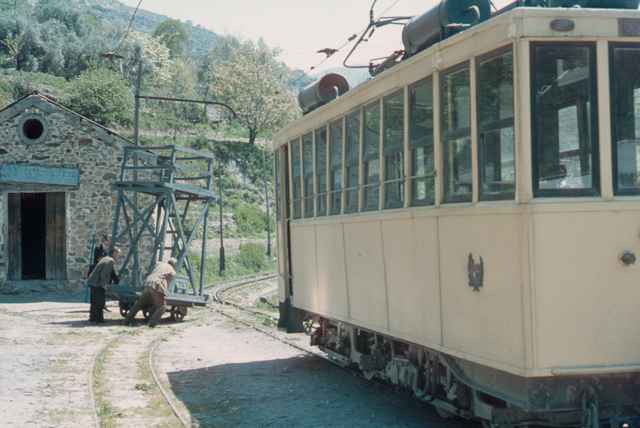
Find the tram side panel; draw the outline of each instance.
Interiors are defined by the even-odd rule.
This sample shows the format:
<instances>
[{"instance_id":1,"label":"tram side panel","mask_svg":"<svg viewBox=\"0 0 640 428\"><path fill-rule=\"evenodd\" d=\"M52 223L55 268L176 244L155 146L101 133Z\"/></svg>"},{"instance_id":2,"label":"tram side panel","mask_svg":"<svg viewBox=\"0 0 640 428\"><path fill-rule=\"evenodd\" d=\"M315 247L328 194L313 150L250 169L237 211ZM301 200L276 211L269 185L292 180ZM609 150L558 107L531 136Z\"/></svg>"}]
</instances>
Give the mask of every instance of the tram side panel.
<instances>
[{"instance_id":1,"label":"tram side panel","mask_svg":"<svg viewBox=\"0 0 640 428\"><path fill-rule=\"evenodd\" d=\"M317 268L316 259L315 225L291 224L291 261L293 281L293 294L292 301L294 307L312 312L317 312L316 301Z\"/></svg>"},{"instance_id":2,"label":"tram side panel","mask_svg":"<svg viewBox=\"0 0 640 428\"><path fill-rule=\"evenodd\" d=\"M389 331L389 326L384 266L385 264L383 248L381 222L376 220L373 221L361 221L344 224L347 278L349 290L350 318L354 324L382 332Z\"/></svg>"},{"instance_id":3,"label":"tram side panel","mask_svg":"<svg viewBox=\"0 0 640 428\"><path fill-rule=\"evenodd\" d=\"M434 216L425 218L391 220L382 222L387 290L388 298L390 330L393 336L429 346L437 347L442 345L440 314L439 270L437 248L437 220Z\"/></svg>"},{"instance_id":4,"label":"tram side panel","mask_svg":"<svg viewBox=\"0 0 640 428\"><path fill-rule=\"evenodd\" d=\"M345 252L343 229L343 224L325 224L316 226L317 285L316 298L317 312L339 319L347 319L349 314L346 275Z\"/></svg>"},{"instance_id":5,"label":"tram side panel","mask_svg":"<svg viewBox=\"0 0 640 428\"><path fill-rule=\"evenodd\" d=\"M444 347L462 357L470 357L478 362L510 371L523 373L526 368L523 321L523 287L521 263L522 228L520 215L516 214L498 215L474 215L444 216L440 218L440 258ZM470 271L478 272L482 270L482 279L473 285L469 275Z\"/></svg>"},{"instance_id":6,"label":"tram side panel","mask_svg":"<svg viewBox=\"0 0 640 428\"><path fill-rule=\"evenodd\" d=\"M636 265L625 266L620 259L625 250L640 255L640 242L639 238L640 212L637 207L632 210L628 208L595 212L577 211L569 208L562 212L537 213L533 216L534 240L534 267L536 307L537 367L544 369L556 369L601 366L640 366L640 267Z\"/></svg>"}]
</instances>

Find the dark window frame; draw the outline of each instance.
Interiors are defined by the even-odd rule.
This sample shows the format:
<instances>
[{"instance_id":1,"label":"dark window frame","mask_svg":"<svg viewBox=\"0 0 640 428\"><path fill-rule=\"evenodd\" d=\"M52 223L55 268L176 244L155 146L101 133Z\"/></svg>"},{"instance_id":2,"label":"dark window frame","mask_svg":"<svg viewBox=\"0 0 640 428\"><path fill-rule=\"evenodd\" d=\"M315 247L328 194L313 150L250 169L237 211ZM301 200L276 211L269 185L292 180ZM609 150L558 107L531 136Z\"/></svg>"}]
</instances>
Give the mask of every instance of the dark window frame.
<instances>
[{"instance_id":1,"label":"dark window frame","mask_svg":"<svg viewBox=\"0 0 640 428\"><path fill-rule=\"evenodd\" d=\"M616 111L614 107L614 73L615 69L614 64L615 56L614 58L615 49L620 48L637 48L640 52L640 42L609 42L608 56L609 62L609 92L610 96L611 134L612 173L613 187L614 196L640 196L640 188L636 189L619 189L618 176L619 169L618 160L618 138L615 124L616 120Z\"/></svg>"},{"instance_id":2,"label":"dark window frame","mask_svg":"<svg viewBox=\"0 0 640 428\"><path fill-rule=\"evenodd\" d=\"M361 155L360 167L363 171L362 182L360 185L361 191L361 197L362 203L360 208L360 212L373 212L381 210L381 201L383 185L382 168L382 162L383 154L381 151L380 141L383 137L383 124L379 123L383 120L383 113L382 98L363 104L361 125L362 135L360 147ZM366 133L366 126L367 110L374 110L373 107L377 107L378 121L378 141L377 150L378 178L377 182L369 182L370 173L368 173L367 167L371 162L366 154L367 142ZM374 192L377 200L377 207L368 207L367 202L368 192Z\"/></svg>"},{"instance_id":3,"label":"dark window frame","mask_svg":"<svg viewBox=\"0 0 640 428\"><path fill-rule=\"evenodd\" d=\"M471 60L465 60L465 61L445 69L440 72L438 81L439 89L439 100L440 110L439 114L440 134L440 141L436 142L441 145L442 161L442 173L439 175L442 182L442 187L441 204L450 204L473 203L474 186L473 179L473 159L471 159L472 165L472 187L469 196L463 195L449 195L447 198L447 191L445 186L447 173L445 154L446 154L445 145L447 141L459 139L463 137L469 138L469 143L471 151L471 156L473 157L473 132L472 110L474 107L471 101L471 80L473 77L471 71ZM469 127L456 129L453 133L445 131L444 122L443 99L445 76L456 73L466 69L469 74L469 87L470 91L469 98Z\"/></svg>"},{"instance_id":4,"label":"dark window frame","mask_svg":"<svg viewBox=\"0 0 640 428\"><path fill-rule=\"evenodd\" d=\"M329 160L328 159L329 130L327 124L314 130L314 179L315 181L314 186L316 202L315 203L315 217L324 217L328 215L328 203L327 198L329 194L327 169ZM318 136L322 134L324 131L324 174L320 173L318 169L320 159L318 155L322 153L318 148ZM324 183L322 183L320 179L324 175ZM324 206L321 205L322 198L324 198ZM324 190L321 190L321 184L324 184ZM320 211L322 207L324 210Z\"/></svg>"},{"instance_id":5,"label":"dark window frame","mask_svg":"<svg viewBox=\"0 0 640 428\"><path fill-rule=\"evenodd\" d=\"M362 136L363 132L363 108L359 107L345 115L344 134L344 156L345 160L344 164L343 191L345 195L342 212L345 214L353 214L360 212L360 197L362 192L361 187L362 186L360 174L362 166L362 160L363 140ZM350 121L354 119L357 120L357 134L356 161L352 164L350 161L351 147L348 133ZM355 167L356 173L356 182L354 186L349 186L350 169ZM349 208L350 196L355 193L356 205L354 208Z\"/></svg>"},{"instance_id":6,"label":"dark window frame","mask_svg":"<svg viewBox=\"0 0 640 428\"><path fill-rule=\"evenodd\" d=\"M409 109L407 113L409 132L408 139L409 151L406 156L410 156L409 171L407 171L411 197L409 203L409 207L415 207L434 206L436 201L437 173L437 167L435 157L435 146L437 143L435 137L435 126L438 119L435 116L435 105L434 90L437 82L433 75L430 75L408 85L408 99ZM414 170L415 160L414 158L415 148L412 144L412 117L411 92L413 89L423 85L429 85L431 90L432 127L432 151L433 167L430 175L416 175ZM415 184L421 180L432 180L433 184L432 193L432 198L423 200L416 200L415 195Z\"/></svg>"},{"instance_id":7,"label":"dark window frame","mask_svg":"<svg viewBox=\"0 0 640 428\"><path fill-rule=\"evenodd\" d=\"M382 121L383 125L381 130L382 142L382 150L380 154L380 158L384 167L384 175L381 174L381 179L384 190L384 199L382 202L382 209L384 210L405 208L406 200L405 202L407 172L405 168L406 155L405 151L406 145L405 137L406 113L405 108L406 104L405 93L405 88L403 87L385 95L382 99ZM402 141L399 150L394 151L395 154L401 153L401 166L400 164L401 177L390 179L387 178L387 163L388 159L387 146L387 137L386 112L387 114L386 104L387 100L400 96L402 100L402 108L403 112L402 123ZM387 198L388 187L400 183L399 204L390 204Z\"/></svg>"},{"instance_id":8,"label":"dark window frame","mask_svg":"<svg viewBox=\"0 0 640 428\"><path fill-rule=\"evenodd\" d=\"M316 212L315 205L316 201L315 164L315 140L314 142L315 135L314 131L310 131L301 137L302 156L301 157L302 187L303 202L302 211L302 216L306 219L316 217ZM311 173L307 175L307 169L305 166L305 147L308 145L304 143L310 143L311 160L309 162L311 166ZM312 194L310 197L307 192L307 181L310 176L313 183L311 183ZM309 200L311 201L311 205L307 205Z\"/></svg>"},{"instance_id":9,"label":"dark window frame","mask_svg":"<svg viewBox=\"0 0 640 428\"><path fill-rule=\"evenodd\" d=\"M601 196L600 146L598 109L599 104L598 91L598 75L597 71L598 63L597 46L596 42L530 42L530 82L531 110L530 114L531 122L531 143L532 189L534 198L590 197L596 197ZM592 187L588 189L557 189L541 190L539 186L539 178L538 163L536 154L538 149L538 134L535 122L538 112L536 106L535 82L536 78L536 47L545 47L562 46L585 47L590 49L591 61L589 65L591 79L592 105L590 109L591 117L591 130L592 146L591 150L592 162Z\"/></svg>"},{"instance_id":10,"label":"dark window frame","mask_svg":"<svg viewBox=\"0 0 640 428\"><path fill-rule=\"evenodd\" d=\"M345 177L345 122L345 118L343 117L332 121L328 123L329 135L328 139L329 153L328 159L329 165L329 177L328 186L329 200L328 215L333 216L342 214L343 208L342 198L346 184ZM340 138L339 142L340 152L340 165L338 169L334 168L333 162L334 154L333 148L334 138L334 134L333 129L340 128ZM339 171L340 179L339 187L334 188L334 177L335 171ZM339 200L339 208L336 212L334 204L334 198L337 196Z\"/></svg>"},{"instance_id":11,"label":"dark window frame","mask_svg":"<svg viewBox=\"0 0 640 428\"><path fill-rule=\"evenodd\" d=\"M293 220L304 219L304 214L302 208L302 204L303 198L302 193L302 152L302 146L301 137L293 139L289 141L289 150L291 173L291 216ZM295 163L296 157L297 156L299 175L295 176ZM296 177L298 182L298 195L296 195ZM293 149L297 146L297 150ZM299 211L296 210L297 207Z\"/></svg>"},{"instance_id":12,"label":"dark window frame","mask_svg":"<svg viewBox=\"0 0 640 428\"><path fill-rule=\"evenodd\" d=\"M518 135L516 131L516 127L518 110L516 107L516 71L515 52L513 44L509 44L481 55L475 58L475 80L476 108L477 143L478 169L477 173L478 191L478 198L480 202L505 201L511 201L515 200L518 187L518 155L517 151L518 141ZM492 123L493 126L482 127L480 120L480 86L478 70L482 63L497 59L509 53L512 53L513 69L512 93L513 113L513 117L509 119L503 119ZM514 170L515 174L514 179L514 192L495 194L483 194L482 189L482 161L481 140L483 132L490 132L505 129L505 125L511 125L514 131Z\"/></svg>"}]
</instances>

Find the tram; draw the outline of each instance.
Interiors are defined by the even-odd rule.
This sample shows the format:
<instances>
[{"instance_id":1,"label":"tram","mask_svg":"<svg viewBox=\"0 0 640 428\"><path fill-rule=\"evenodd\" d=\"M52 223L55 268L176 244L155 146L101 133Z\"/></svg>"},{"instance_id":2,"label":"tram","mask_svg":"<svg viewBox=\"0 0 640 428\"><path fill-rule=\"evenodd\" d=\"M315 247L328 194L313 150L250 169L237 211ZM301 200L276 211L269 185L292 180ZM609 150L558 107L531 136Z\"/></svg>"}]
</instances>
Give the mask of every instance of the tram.
<instances>
[{"instance_id":1,"label":"tram","mask_svg":"<svg viewBox=\"0 0 640 428\"><path fill-rule=\"evenodd\" d=\"M441 415L481 420L487 426L525 426L640 427L640 104L640 1L557 0L521 1L491 15L487 0L444 1L405 27L405 58L359 87L333 94L316 86L317 104L276 136L278 249L282 322L292 328L303 324L316 344L339 363L413 391L418 398L432 403ZM462 23L452 19L466 14L473 18Z\"/></svg>"}]
</instances>

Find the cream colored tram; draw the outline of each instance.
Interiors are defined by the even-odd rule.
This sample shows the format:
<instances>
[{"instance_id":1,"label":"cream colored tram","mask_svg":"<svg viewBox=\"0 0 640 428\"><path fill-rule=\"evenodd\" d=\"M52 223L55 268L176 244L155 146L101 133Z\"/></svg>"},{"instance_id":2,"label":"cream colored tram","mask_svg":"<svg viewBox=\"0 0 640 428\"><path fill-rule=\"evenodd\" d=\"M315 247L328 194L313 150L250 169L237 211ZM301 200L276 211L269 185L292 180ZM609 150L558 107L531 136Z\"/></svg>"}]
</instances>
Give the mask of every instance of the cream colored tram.
<instances>
[{"instance_id":1,"label":"cream colored tram","mask_svg":"<svg viewBox=\"0 0 640 428\"><path fill-rule=\"evenodd\" d=\"M309 113L277 135L279 266L283 323L304 318L313 341L340 363L358 366L367 376L378 377L413 390L418 398L432 402L441 414L477 418L494 425L640 426L640 208L640 12L636 10L572 8L514 7L416 54L364 84Z\"/></svg>"}]
</instances>

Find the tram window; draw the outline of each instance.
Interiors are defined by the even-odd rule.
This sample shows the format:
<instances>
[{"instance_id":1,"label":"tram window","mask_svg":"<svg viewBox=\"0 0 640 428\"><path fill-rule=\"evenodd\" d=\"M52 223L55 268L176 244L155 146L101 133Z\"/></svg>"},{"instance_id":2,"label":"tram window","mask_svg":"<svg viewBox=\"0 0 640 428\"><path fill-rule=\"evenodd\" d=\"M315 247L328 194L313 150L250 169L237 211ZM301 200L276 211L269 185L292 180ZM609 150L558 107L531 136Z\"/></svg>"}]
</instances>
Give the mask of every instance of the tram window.
<instances>
[{"instance_id":1,"label":"tram window","mask_svg":"<svg viewBox=\"0 0 640 428\"><path fill-rule=\"evenodd\" d=\"M611 95L613 119L612 123L615 185L616 194L623 195L635 195L640 194L640 75L638 75L638 67L640 63L640 44L616 44L611 47Z\"/></svg>"},{"instance_id":2,"label":"tram window","mask_svg":"<svg viewBox=\"0 0 640 428\"><path fill-rule=\"evenodd\" d=\"M337 215L341 213L342 205L342 157L343 149L342 147L343 133L342 119L330 125L330 177L329 181L330 191L330 215Z\"/></svg>"},{"instance_id":3,"label":"tram window","mask_svg":"<svg viewBox=\"0 0 640 428\"><path fill-rule=\"evenodd\" d=\"M346 188L345 186L346 198L345 213L353 213L358 211L359 167L360 139L360 112L354 112L346 118L346 151L345 155L346 159Z\"/></svg>"},{"instance_id":4,"label":"tram window","mask_svg":"<svg viewBox=\"0 0 640 428\"><path fill-rule=\"evenodd\" d=\"M443 166L444 202L470 202L472 198L473 183L472 174L472 155L470 129L470 75L468 63L443 74L441 81L441 116L444 164Z\"/></svg>"},{"instance_id":5,"label":"tram window","mask_svg":"<svg viewBox=\"0 0 640 428\"><path fill-rule=\"evenodd\" d=\"M412 206L431 205L435 202L434 194L435 188L434 171L433 124L433 82L430 78L413 85L409 90L410 102L410 124L411 172Z\"/></svg>"},{"instance_id":6,"label":"tram window","mask_svg":"<svg viewBox=\"0 0 640 428\"><path fill-rule=\"evenodd\" d=\"M363 158L364 178L363 189L364 193L363 202L363 211L379 210L380 172L380 103L376 102L366 107L364 111L364 125Z\"/></svg>"},{"instance_id":7,"label":"tram window","mask_svg":"<svg viewBox=\"0 0 640 428\"><path fill-rule=\"evenodd\" d=\"M385 177L384 208L400 208L404 206L404 191L405 185L404 180L405 176L404 165L404 92L400 91L383 99L383 108L384 138L383 143L384 161L385 165L384 174Z\"/></svg>"},{"instance_id":8,"label":"tram window","mask_svg":"<svg viewBox=\"0 0 640 428\"><path fill-rule=\"evenodd\" d=\"M302 143L303 147L303 169L304 203L304 217L309 218L314 216L314 198L315 200L314 185L313 144L312 134L308 134L303 137Z\"/></svg>"},{"instance_id":9,"label":"tram window","mask_svg":"<svg viewBox=\"0 0 640 428\"><path fill-rule=\"evenodd\" d=\"M479 129L479 150L480 200L490 200L513 199L515 195L514 116L513 87L513 53L509 51L487 59L479 61L477 74L478 84L478 98L477 102Z\"/></svg>"},{"instance_id":10,"label":"tram window","mask_svg":"<svg viewBox=\"0 0 640 428\"><path fill-rule=\"evenodd\" d=\"M532 113L534 133L533 143L534 169L534 191L536 196L582 196L595 195L599 193L596 91L596 60L595 45L591 43L578 44L546 43L534 43L532 53L533 108Z\"/></svg>"},{"instance_id":11,"label":"tram window","mask_svg":"<svg viewBox=\"0 0 640 428\"><path fill-rule=\"evenodd\" d=\"M293 219L300 219L302 216L301 208L302 192L301 178L302 178L300 151L300 140L295 140L290 143L292 175L292 191Z\"/></svg>"},{"instance_id":12,"label":"tram window","mask_svg":"<svg viewBox=\"0 0 640 428\"><path fill-rule=\"evenodd\" d=\"M327 216L327 132L326 128L322 128L315 131L315 165L317 189L316 206L316 216Z\"/></svg>"}]
</instances>

